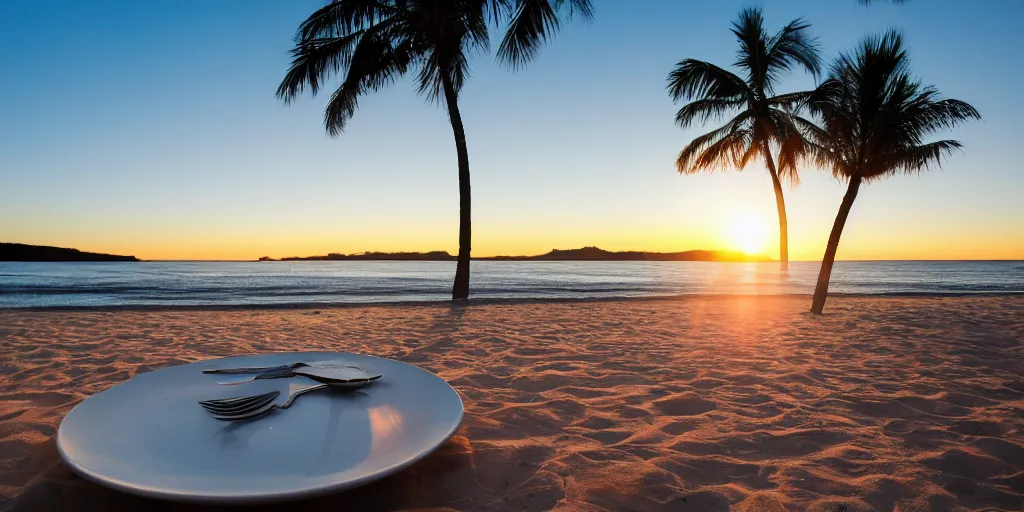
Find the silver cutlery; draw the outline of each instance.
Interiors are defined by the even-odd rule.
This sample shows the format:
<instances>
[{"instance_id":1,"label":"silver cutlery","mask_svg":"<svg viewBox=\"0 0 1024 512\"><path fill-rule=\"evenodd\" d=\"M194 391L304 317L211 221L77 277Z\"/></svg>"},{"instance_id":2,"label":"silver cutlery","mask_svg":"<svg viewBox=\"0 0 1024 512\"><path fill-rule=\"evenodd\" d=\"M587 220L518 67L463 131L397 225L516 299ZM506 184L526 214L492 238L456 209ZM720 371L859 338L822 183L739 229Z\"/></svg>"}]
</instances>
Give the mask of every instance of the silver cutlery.
<instances>
[{"instance_id":1,"label":"silver cutlery","mask_svg":"<svg viewBox=\"0 0 1024 512\"><path fill-rule=\"evenodd\" d=\"M296 364L277 367L264 367L271 369L258 375L237 380L227 381L218 381L217 384L231 386L259 380L272 379L285 379L291 377L307 377L316 381L327 382L334 384L355 383L380 379L381 374L372 374L353 365L347 365L340 361L322 361L315 365L305 364L296 367ZM229 375L238 375L242 370L249 371L255 369L247 368L245 369L227 369Z\"/></svg>"},{"instance_id":2,"label":"silver cutlery","mask_svg":"<svg viewBox=\"0 0 1024 512\"><path fill-rule=\"evenodd\" d=\"M227 385L238 385L259 380L283 378L298 376L305 376L322 382L335 383L354 383L379 379L381 375L369 373L359 367L352 365L334 365L330 366L304 366L292 368L278 368L247 378L229 381L218 381L218 384Z\"/></svg>"},{"instance_id":3,"label":"silver cutlery","mask_svg":"<svg viewBox=\"0 0 1024 512\"><path fill-rule=\"evenodd\" d=\"M295 399L304 394L330 387L328 383L304 384L293 383L289 385L289 389L287 397L283 403L279 403L278 398L282 392L274 391L259 395L226 399L209 400L199 402L202 407L212 414L215 419L225 421L245 421L259 418L279 409L287 409L294 403Z\"/></svg>"},{"instance_id":4,"label":"silver cutlery","mask_svg":"<svg viewBox=\"0 0 1024 512\"><path fill-rule=\"evenodd\" d=\"M199 404L217 419L225 421L239 421L255 419L278 409L288 408L298 396L313 391L329 387L347 391L351 391L368 386L381 377L381 375L368 373L357 367L349 366L336 366L325 368L309 367L290 370L276 370L277 373L287 373L283 376L302 376L316 381L313 383L289 382L288 395L284 403L279 404L276 399L281 395L280 391L273 391L257 395L200 401ZM266 374L261 374L248 380L251 381L259 378Z\"/></svg>"},{"instance_id":5,"label":"silver cutlery","mask_svg":"<svg viewBox=\"0 0 1024 512\"><path fill-rule=\"evenodd\" d=\"M260 380L282 378L287 378L295 376L295 370L298 369L278 367L268 371L260 373L256 375L235 381L218 381L218 384L230 385L239 384Z\"/></svg>"},{"instance_id":6,"label":"silver cutlery","mask_svg":"<svg viewBox=\"0 0 1024 512\"><path fill-rule=\"evenodd\" d=\"M296 369L302 367L321 367L319 368L342 366L351 366L343 361L335 360L327 360L329 361L306 362L297 362L275 366L223 368L202 370L204 374L234 374L257 373L280 371Z\"/></svg>"}]
</instances>

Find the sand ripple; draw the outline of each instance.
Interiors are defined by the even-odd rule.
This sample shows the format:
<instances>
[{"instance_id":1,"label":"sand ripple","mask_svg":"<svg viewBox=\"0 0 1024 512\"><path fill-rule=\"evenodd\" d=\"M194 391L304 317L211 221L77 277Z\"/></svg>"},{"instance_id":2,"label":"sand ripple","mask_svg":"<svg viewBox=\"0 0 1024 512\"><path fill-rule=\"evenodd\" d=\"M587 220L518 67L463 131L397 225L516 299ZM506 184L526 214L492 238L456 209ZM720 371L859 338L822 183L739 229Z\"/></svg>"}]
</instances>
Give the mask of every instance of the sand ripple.
<instances>
[{"instance_id":1,"label":"sand ripple","mask_svg":"<svg viewBox=\"0 0 1024 512\"><path fill-rule=\"evenodd\" d=\"M805 314L807 297L697 297L677 300L499 304L460 306L359 307L310 310L0 312L0 508L15 510L180 510L177 506L124 496L75 478L57 462L53 439L59 420L78 401L142 371L213 357L282 350L345 350L395 358L421 365L446 378L465 396L466 422L450 443L415 467L365 488L299 504L297 510L350 510L435 509L439 510L838 511L997 510L1019 512L1024 508L1024 298L836 298L823 318Z\"/></svg>"}]
</instances>

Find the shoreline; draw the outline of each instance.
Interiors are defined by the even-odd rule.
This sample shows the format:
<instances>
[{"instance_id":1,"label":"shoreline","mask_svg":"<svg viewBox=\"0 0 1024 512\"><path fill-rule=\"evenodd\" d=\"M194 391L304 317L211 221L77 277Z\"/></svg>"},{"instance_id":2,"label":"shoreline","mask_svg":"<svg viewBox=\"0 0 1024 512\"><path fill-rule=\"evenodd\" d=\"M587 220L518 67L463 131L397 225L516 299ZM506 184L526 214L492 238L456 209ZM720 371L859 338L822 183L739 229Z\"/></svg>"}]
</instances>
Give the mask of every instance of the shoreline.
<instances>
[{"instance_id":1,"label":"shoreline","mask_svg":"<svg viewBox=\"0 0 1024 512\"><path fill-rule=\"evenodd\" d=\"M588 297L545 297L453 299L349 302L310 302L251 304L194 304L176 305L158 304L124 305L0 307L0 313L21 312L91 312L146 311L212 311L273 310L344 309L356 307L376 307L455 306L466 307L490 305L543 304L577 303L682 301L700 298L725 299L746 298L805 298L810 301L812 293L763 294L692 293L669 295ZM975 292L913 292L857 293L829 292L828 299L839 298L853 299L860 298L896 299L905 298L939 299L944 298L981 298L1024 297L1024 291L979 291Z\"/></svg>"}]
</instances>

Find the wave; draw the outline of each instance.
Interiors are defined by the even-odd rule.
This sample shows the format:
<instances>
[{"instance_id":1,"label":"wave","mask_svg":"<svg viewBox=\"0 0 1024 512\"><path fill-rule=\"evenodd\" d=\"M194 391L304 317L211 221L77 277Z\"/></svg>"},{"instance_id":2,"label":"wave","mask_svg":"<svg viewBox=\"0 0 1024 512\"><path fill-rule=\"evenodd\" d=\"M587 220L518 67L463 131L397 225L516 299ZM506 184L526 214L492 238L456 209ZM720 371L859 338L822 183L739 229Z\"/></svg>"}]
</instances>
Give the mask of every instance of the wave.
<instances>
[{"instance_id":1,"label":"wave","mask_svg":"<svg viewBox=\"0 0 1024 512\"><path fill-rule=\"evenodd\" d=\"M261 305L436 301L448 297L453 272L414 262L361 262L357 265L336 262L314 265L293 265L284 273L281 266L222 262L195 263L155 262L143 266L113 264L98 266L0 263L0 308L177 305ZM491 299L574 299L705 294L746 294L799 295L813 293L818 267L817 263L793 262L788 272L781 272L776 265L714 265L685 263L606 262L583 265L572 262L504 262L500 265L475 265L471 284L473 297ZM830 292L839 295L963 295L1024 293L1024 263L1012 262L838 262L835 267Z\"/></svg>"}]
</instances>

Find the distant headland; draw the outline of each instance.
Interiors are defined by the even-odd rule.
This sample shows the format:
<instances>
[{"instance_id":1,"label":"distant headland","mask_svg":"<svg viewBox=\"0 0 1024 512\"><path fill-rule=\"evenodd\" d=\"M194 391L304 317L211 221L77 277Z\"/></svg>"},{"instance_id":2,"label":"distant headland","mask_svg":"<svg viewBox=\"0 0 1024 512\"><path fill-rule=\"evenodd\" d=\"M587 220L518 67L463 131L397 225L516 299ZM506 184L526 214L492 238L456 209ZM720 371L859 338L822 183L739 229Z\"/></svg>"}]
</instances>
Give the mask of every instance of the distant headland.
<instances>
[{"instance_id":1,"label":"distant headland","mask_svg":"<svg viewBox=\"0 0 1024 512\"><path fill-rule=\"evenodd\" d=\"M77 249L30 245L17 243L0 243L0 261L47 262L92 261L96 262L110 261L122 262L129 261L134 262L141 261L137 257L85 252Z\"/></svg>"},{"instance_id":2,"label":"distant headland","mask_svg":"<svg viewBox=\"0 0 1024 512\"><path fill-rule=\"evenodd\" d=\"M475 257L474 260L506 261L694 261L717 262L768 262L773 260L763 255L751 255L741 252L698 250L664 253L655 252L627 251L613 252L594 247L584 247L579 249L561 250L555 249L545 254L530 256L509 256ZM267 257L261 257L258 261L310 261L333 260L395 260L418 261L456 261L456 256L444 251L432 251L428 252L370 252L350 254L331 253L327 255L303 257L287 257L277 260Z\"/></svg>"}]
</instances>

